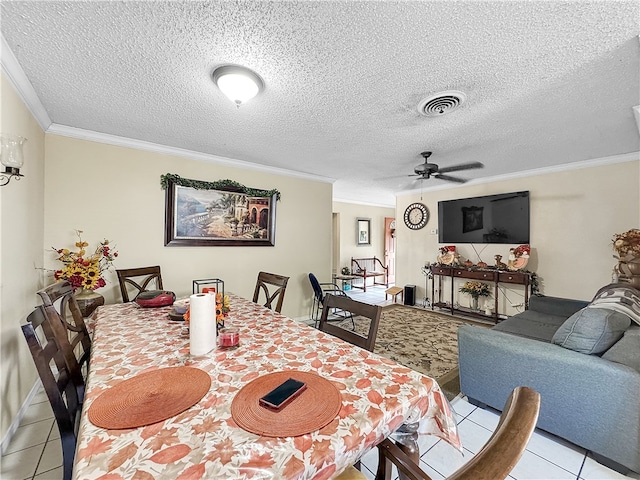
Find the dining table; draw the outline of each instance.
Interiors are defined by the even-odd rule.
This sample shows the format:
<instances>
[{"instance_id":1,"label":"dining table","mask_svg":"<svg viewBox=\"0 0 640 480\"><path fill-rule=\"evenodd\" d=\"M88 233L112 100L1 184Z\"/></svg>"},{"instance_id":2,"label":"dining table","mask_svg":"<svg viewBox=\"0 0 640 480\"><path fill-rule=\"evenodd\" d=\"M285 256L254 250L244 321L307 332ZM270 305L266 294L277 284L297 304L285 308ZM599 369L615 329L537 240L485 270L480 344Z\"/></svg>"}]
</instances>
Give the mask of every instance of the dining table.
<instances>
[{"instance_id":1,"label":"dining table","mask_svg":"<svg viewBox=\"0 0 640 480\"><path fill-rule=\"evenodd\" d=\"M418 435L435 435L459 450L461 446L454 416L448 401L435 380L385 357L354 346L304 323L228 292L231 307L224 325L236 328L241 341L236 349L215 348L205 355L193 356L190 352L188 325L168 317L172 307L143 308L133 302L100 306L89 321L93 339L84 403L78 433L73 475L74 479L330 479L357 461L380 442L404 426L412 425ZM339 390L340 405L338 413L327 425L303 436L264 436L242 429L234 419L231 406L236 395L248 384L264 375L291 370L315 374L330 382ZM109 429L93 425L88 412L100 396L124 381L158 369L182 366L192 367L207 372L212 384L200 401L183 412L153 424L135 428ZM176 304L188 305L189 298L177 300Z\"/></svg>"}]
</instances>

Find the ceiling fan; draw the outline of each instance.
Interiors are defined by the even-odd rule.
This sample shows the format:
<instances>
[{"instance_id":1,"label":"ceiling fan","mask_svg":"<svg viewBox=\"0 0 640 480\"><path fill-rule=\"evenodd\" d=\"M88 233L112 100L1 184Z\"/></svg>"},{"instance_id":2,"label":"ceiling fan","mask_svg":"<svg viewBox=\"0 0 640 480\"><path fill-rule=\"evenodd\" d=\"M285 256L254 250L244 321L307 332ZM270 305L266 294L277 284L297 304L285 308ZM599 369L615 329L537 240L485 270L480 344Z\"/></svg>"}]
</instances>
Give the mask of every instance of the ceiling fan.
<instances>
[{"instance_id":1,"label":"ceiling fan","mask_svg":"<svg viewBox=\"0 0 640 480\"><path fill-rule=\"evenodd\" d=\"M414 168L414 174L408 176L418 176L422 180L431 178L435 178L447 181L459 183L464 183L468 180L462 178L446 175L447 173L471 169L484 168L483 164L479 162L473 162L441 168L436 164L428 162L428 158L433 154L427 151L420 154L424 159L425 163L418 165Z\"/></svg>"}]
</instances>

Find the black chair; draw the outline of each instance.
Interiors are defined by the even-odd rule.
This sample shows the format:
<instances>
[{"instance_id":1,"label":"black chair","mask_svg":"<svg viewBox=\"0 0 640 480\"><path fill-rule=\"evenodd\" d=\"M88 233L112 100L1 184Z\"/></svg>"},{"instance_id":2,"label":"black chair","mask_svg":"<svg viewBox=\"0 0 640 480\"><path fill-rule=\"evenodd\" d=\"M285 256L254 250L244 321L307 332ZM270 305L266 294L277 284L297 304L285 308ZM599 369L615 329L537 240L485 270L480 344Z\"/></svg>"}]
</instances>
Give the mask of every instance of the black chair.
<instances>
[{"instance_id":1,"label":"black chair","mask_svg":"<svg viewBox=\"0 0 640 480\"><path fill-rule=\"evenodd\" d=\"M324 298L324 305L319 325L319 330L323 331L342 339L352 344L373 352L374 347L380 320L382 308L377 305L372 305L354 300L347 296L337 296L330 294L326 294ZM333 309L339 309L345 312L349 312L354 316L362 316L370 319L369 328L367 335L363 336L354 331L350 331L328 322L329 311Z\"/></svg>"},{"instance_id":2,"label":"black chair","mask_svg":"<svg viewBox=\"0 0 640 480\"><path fill-rule=\"evenodd\" d=\"M142 292L152 290L149 286L151 282L155 282L155 290L162 290L163 286L160 266L152 266L150 267L144 267L125 269L120 269L116 270L119 282L123 303L132 301ZM135 295L130 299L128 291L128 287L133 287L135 290Z\"/></svg>"},{"instance_id":3,"label":"black chair","mask_svg":"<svg viewBox=\"0 0 640 480\"><path fill-rule=\"evenodd\" d=\"M77 440L77 436L83 399L79 395L80 390L84 396L84 385L79 367L68 342L64 343L66 332L53 307L38 306L27 318L28 324L21 326L37 370L50 403L59 429L63 455L63 480L71 479ZM51 365L55 364L56 375Z\"/></svg>"},{"instance_id":4,"label":"black chair","mask_svg":"<svg viewBox=\"0 0 640 480\"><path fill-rule=\"evenodd\" d=\"M309 273L309 280L314 292L314 296L312 308L312 315L311 317L314 321L314 325L317 329L322 309L324 305L324 299L327 294L332 294L338 296L348 297L337 284L329 282L319 282L317 278L313 273ZM338 314L335 309L333 313L345 318L350 317L353 321L353 317L350 312L345 312ZM355 330L355 321L353 324Z\"/></svg>"},{"instance_id":5,"label":"black chair","mask_svg":"<svg viewBox=\"0 0 640 480\"><path fill-rule=\"evenodd\" d=\"M260 293L263 291L266 302L262 305L279 313L281 313L282 305L289 277L265 272L259 272L252 301L255 303L259 303ZM273 301L277 301L274 309L273 305Z\"/></svg>"},{"instance_id":6,"label":"black chair","mask_svg":"<svg viewBox=\"0 0 640 480\"><path fill-rule=\"evenodd\" d=\"M62 323L67 331L69 342L76 357L77 361L81 368L85 373L84 378L86 379L91 350L91 338L76 300L74 296L74 289L68 281L62 281L53 284L37 292L41 299L45 307L51 306L56 310Z\"/></svg>"}]
</instances>

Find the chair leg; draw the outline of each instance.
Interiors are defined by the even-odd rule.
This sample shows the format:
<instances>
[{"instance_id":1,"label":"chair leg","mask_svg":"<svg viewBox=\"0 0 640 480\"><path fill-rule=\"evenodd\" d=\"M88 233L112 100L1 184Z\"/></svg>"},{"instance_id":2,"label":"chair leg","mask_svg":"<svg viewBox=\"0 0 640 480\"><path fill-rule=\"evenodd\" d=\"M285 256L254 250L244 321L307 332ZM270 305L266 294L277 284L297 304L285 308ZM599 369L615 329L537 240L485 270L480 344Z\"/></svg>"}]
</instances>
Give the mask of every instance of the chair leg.
<instances>
[{"instance_id":1,"label":"chair leg","mask_svg":"<svg viewBox=\"0 0 640 480\"><path fill-rule=\"evenodd\" d=\"M66 433L61 436L62 449L63 457L63 480L71 480L72 476L72 472L75 454L76 444L76 440L70 433Z\"/></svg>"}]
</instances>

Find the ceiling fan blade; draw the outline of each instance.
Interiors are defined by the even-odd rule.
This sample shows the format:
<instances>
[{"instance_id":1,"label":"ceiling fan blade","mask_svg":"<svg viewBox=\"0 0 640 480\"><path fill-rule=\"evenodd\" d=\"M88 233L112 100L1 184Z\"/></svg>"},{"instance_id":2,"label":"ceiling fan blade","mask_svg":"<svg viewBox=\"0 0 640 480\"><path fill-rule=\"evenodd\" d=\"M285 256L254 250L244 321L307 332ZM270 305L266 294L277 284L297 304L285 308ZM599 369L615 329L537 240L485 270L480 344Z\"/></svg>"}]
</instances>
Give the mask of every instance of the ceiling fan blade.
<instances>
[{"instance_id":1,"label":"ceiling fan blade","mask_svg":"<svg viewBox=\"0 0 640 480\"><path fill-rule=\"evenodd\" d=\"M448 167L439 168L439 173L446 173L464 170L482 168L485 166L479 162L471 162L469 163L456 165Z\"/></svg>"},{"instance_id":2,"label":"ceiling fan blade","mask_svg":"<svg viewBox=\"0 0 640 480\"><path fill-rule=\"evenodd\" d=\"M466 183L467 181L468 180L462 178L450 176L449 175L435 174L434 177L435 178L452 182L461 183Z\"/></svg>"}]
</instances>

